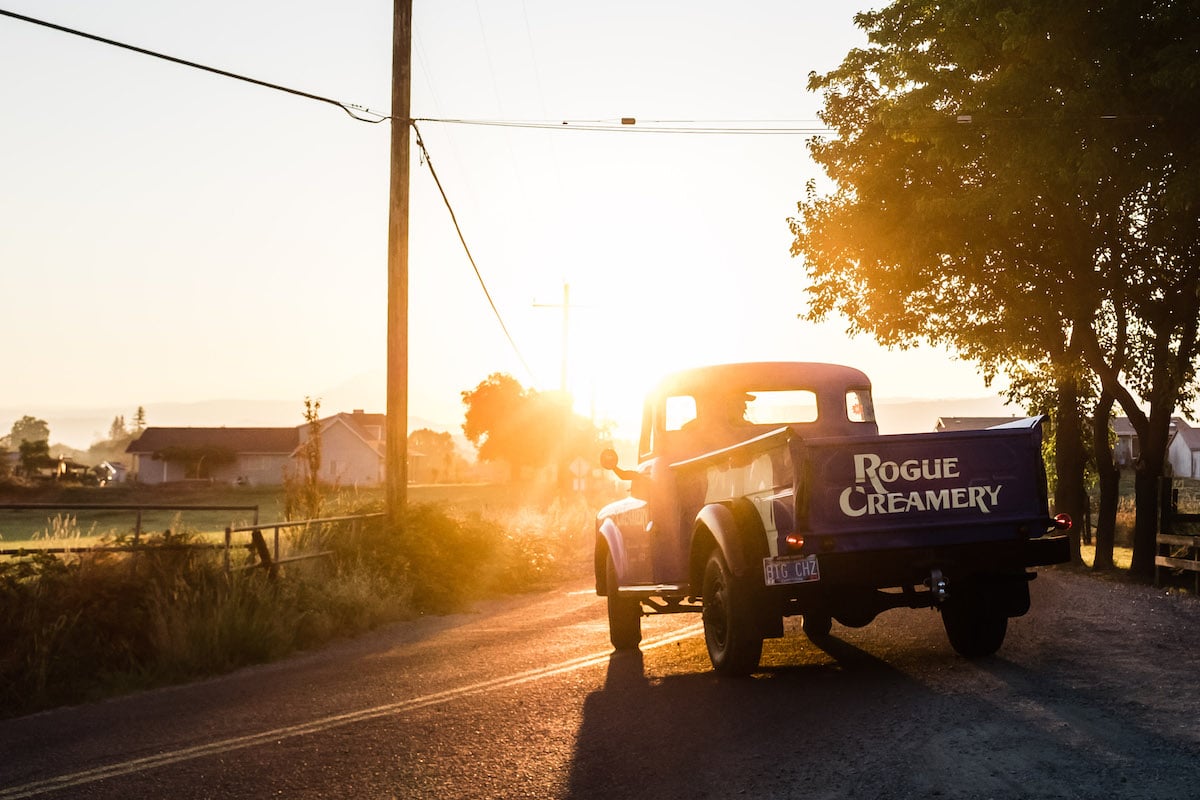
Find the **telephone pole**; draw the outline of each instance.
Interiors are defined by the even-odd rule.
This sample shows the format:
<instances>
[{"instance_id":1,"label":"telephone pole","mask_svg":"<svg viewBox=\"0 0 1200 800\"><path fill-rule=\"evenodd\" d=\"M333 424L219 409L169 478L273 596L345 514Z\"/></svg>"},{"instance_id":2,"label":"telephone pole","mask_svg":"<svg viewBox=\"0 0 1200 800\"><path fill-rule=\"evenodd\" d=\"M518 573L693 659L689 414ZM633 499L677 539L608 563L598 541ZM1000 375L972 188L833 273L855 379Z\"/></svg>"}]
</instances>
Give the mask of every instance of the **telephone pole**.
<instances>
[{"instance_id":1,"label":"telephone pole","mask_svg":"<svg viewBox=\"0 0 1200 800\"><path fill-rule=\"evenodd\" d=\"M565 395L567 391L568 351L569 321L570 298L569 283L563 282L563 298L561 304L544 304L534 303L534 308L562 308L562 347L560 381L560 391Z\"/></svg>"},{"instance_id":2,"label":"telephone pole","mask_svg":"<svg viewBox=\"0 0 1200 800\"><path fill-rule=\"evenodd\" d=\"M396 526L407 502L408 332L408 248L409 226L411 60L412 0L394 0L392 67L390 185L388 236L388 283L386 449L385 465L387 510L390 521Z\"/></svg>"}]
</instances>

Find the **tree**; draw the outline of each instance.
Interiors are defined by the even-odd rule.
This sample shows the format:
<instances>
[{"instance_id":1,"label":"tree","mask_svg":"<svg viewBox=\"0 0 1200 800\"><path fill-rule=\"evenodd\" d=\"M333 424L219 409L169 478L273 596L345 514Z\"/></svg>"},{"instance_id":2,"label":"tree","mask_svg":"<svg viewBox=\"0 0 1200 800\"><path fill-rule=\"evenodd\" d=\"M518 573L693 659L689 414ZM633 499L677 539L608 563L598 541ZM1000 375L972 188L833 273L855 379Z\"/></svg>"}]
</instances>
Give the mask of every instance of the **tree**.
<instances>
[{"instance_id":1,"label":"tree","mask_svg":"<svg viewBox=\"0 0 1200 800\"><path fill-rule=\"evenodd\" d=\"M139 435L144 431L147 426L146 413L143 406L138 406L135 413L134 422L134 432Z\"/></svg>"},{"instance_id":2,"label":"tree","mask_svg":"<svg viewBox=\"0 0 1200 800\"><path fill-rule=\"evenodd\" d=\"M1057 509L1082 517L1085 511L1082 408L1094 373L1134 420L1137 399L1120 388L1123 375L1148 390L1142 396L1172 409L1192 392L1197 294L1186 220L1195 228L1196 164L1188 137L1166 136L1157 122L1161 107L1193 116L1200 78L1184 54L1197 29L1182 0L1155 4L1114 2L1102 5L1076 0L1052 4L995 0L954 0L942 3L899 2L855 18L869 34L870 47L854 50L831 74L810 76L809 88L824 92L822 118L840 137L813 141L810 151L833 181L834 191L822 197L812 183L793 220L794 248L812 279L810 317L818 319L837 311L887 345L908 346L921 339L951 346L981 365L988 379L1003 370L1037 363L1055 389ZM1165 455L1165 427L1148 424L1143 447L1150 461ZM1153 536L1135 547L1135 567L1153 554ZM1139 492L1138 521L1155 515ZM1191 324L1163 308L1190 307ZM1173 227L1163 224L1164 209L1176 208ZM1177 174L1190 175L1190 191Z\"/></svg>"},{"instance_id":3,"label":"tree","mask_svg":"<svg viewBox=\"0 0 1200 800\"><path fill-rule=\"evenodd\" d=\"M23 474L28 477L34 476L37 469L49 466L54 462L50 455L48 441L44 439L39 441L27 440L21 441L19 445L20 460Z\"/></svg>"},{"instance_id":4,"label":"tree","mask_svg":"<svg viewBox=\"0 0 1200 800\"><path fill-rule=\"evenodd\" d=\"M600 431L591 421L573 412L569 396L559 392L540 392L522 387L511 375L495 372L472 390L462 392L463 403L467 408L463 432L475 446L481 461L501 461L507 463L516 478L524 471L551 466L560 466L560 479L566 476L564 466L577 455L591 460L599 450Z\"/></svg>"},{"instance_id":5,"label":"tree","mask_svg":"<svg viewBox=\"0 0 1200 800\"><path fill-rule=\"evenodd\" d=\"M27 415L13 423L10 435L10 446L15 446L19 448L23 442L49 442L50 434L48 423L44 420Z\"/></svg>"},{"instance_id":6,"label":"tree","mask_svg":"<svg viewBox=\"0 0 1200 800\"><path fill-rule=\"evenodd\" d=\"M426 473L433 482L453 480L460 470L460 460L452 435L447 432L439 432L426 428L422 428L409 433L408 446L410 457L419 453L427 466Z\"/></svg>"},{"instance_id":7,"label":"tree","mask_svg":"<svg viewBox=\"0 0 1200 800\"><path fill-rule=\"evenodd\" d=\"M305 436L300 448L303 471L298 479L288 468L284 471L285 507L285 519L297 518L312 519L320 518L324 507L324 498L320 482L320 471L322 460L322 427L320 421L320 400L306 397L304 401Z\"/></svg>"},{"instance_id":8,"label":"tree","mask_svg":"<svg viewBox=\"0 0 1200 800\"><path fill-rule=\"evenodd\" d=\"M128 433L123 415L114 416L113 422L111 423L108 437L109 441L115 441L124 438Z\"/></svg>"}]
</instances>

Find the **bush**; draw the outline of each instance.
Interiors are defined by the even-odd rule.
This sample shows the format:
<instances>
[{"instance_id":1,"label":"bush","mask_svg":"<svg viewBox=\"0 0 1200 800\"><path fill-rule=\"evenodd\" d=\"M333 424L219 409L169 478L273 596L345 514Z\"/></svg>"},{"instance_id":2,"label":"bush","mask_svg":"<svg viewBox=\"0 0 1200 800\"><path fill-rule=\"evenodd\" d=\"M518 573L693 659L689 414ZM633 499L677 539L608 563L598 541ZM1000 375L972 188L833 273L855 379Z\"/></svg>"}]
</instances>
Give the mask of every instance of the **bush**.
<instances>
[{"instance_id":1,"label":"bush","mask_svg":"<svg viewBox=\"0 0 1200 800\"><path fill-rule=\"evenodd\" d=\"M0 717L90 700L116 693L211 675L277 658L420 613L442 613L463 608L467 603L495 593L530 590L560 576L582 546L591 546L591 515L584 506L554 504L544 511L509 511L503 521L492 521L479 512L456 515L437 505L414 505L405 512L399 530L392 529L383 517L304 529L290 538L293 551L333 550L333 558L289 564L274 581L260 570L225 572L220 551L179 549L194 537L168 531L145 540L149 550L137 553L99 553L61 558L41 554L21 560L0 560L0 641L10 643L0 650ZM362 505L329 512L338 516L377 509Z\"/></svg>"}]
</instances>

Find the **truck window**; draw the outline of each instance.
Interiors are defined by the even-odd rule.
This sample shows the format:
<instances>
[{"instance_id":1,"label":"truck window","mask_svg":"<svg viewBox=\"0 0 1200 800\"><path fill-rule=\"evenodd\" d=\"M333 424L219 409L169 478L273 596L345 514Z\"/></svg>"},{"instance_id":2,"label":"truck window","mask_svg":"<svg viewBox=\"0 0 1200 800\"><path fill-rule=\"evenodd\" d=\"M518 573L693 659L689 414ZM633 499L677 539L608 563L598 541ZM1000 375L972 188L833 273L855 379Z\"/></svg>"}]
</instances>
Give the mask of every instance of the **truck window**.
<instances>
[{"instance_id":1,"label":"truck window","mask_svg":"<svg viewBox=\"0 0 1200 800\"><path fill-rule=\"evenodd\" d=\"M691 395L668 396L665 401L665 407L664 430L669 432L679 430L687 423L695 419L697 415L696 399Z\"/></svg>"},{"instance_id":2,"label":"truck window","mask_svg":"<svg viewBox=\"0 0 1200 800\"><path fill-rule=\"evenodd\" d=\"M846 392L846 411L847 419L852 422L871 422L875 421L873 410L873 405L869 390L853 389Z\"/></svg>"},{"instance_id":3,"label":"truck window","mask_svg":"<svg viewBox=\"0 0 1200 800\"><path fill-rule=\"evenodd\" d=\"M771 391L753 391L747 400L745 419L752 424L765 424L778 425L792 423L811 423L818 419L818 410L815 392L807 390L773 390Z\"/></svg>"}]
</instances>

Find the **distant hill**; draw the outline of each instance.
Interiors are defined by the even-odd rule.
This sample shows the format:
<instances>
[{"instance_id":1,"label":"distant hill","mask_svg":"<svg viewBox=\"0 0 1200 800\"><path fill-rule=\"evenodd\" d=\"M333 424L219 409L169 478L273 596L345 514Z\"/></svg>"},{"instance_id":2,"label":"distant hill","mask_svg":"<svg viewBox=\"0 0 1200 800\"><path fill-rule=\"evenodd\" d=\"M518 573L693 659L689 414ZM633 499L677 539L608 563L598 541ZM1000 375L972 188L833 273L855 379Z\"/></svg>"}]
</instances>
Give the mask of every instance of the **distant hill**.
<instances>
[{"instance_id":1,"label":"distant hill","mask_svg":"<svg viewBox=\"0 0 1200 800\"><path fill-rule=\"evenodd\" d=\"M144 403L148 425L171 427L281 427L303 425L303 405L294 401L260 401L221 399L198 402ZM0 432L7 433L13 422L28 414L45 420L49 425L52 445L64 445L77 450L87 450L90 445L106 438L115 417L122 416L131 424L137 407L65 408L0 408ZM425 418L409 416L409 429L427 428L459 434L461 422L440 423ZM322 401L321 416L355 410ZM380 411L384 409L365 408L366 411Z\"/></svg>"}]
</instances>

